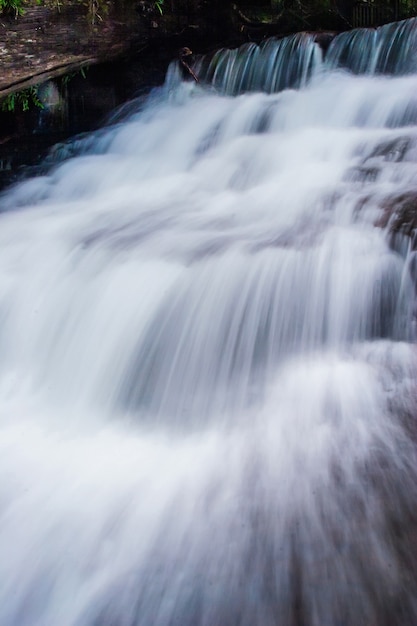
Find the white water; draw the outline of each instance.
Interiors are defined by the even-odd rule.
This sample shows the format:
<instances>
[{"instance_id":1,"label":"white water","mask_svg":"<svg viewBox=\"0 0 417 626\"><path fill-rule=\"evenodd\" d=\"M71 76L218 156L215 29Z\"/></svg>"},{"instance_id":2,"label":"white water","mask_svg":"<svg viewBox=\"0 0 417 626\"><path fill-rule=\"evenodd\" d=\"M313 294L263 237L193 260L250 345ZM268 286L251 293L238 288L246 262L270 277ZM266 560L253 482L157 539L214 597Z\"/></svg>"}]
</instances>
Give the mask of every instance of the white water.
<instances>
[{"instance_id":1,"label":"white water","mask_svg":"<svg viewBox=\"0 0 417 626\"><path fill-rule=\"evenodd\" d=\"M155 96L150 107L96 137L95 153L76 157L45 176L28 181L1 198L0 259L0 513L0 626L337 626L411 626L417 623L415 534L417 497L416 412L415 291L409 268L415 260L407 239L395 239L376 226L385 205L405 192L417 192L417 77L356 77L337 73L319 76L303 91L225 97L190 84L177 85Z\"/></svg>"}]
</instances>

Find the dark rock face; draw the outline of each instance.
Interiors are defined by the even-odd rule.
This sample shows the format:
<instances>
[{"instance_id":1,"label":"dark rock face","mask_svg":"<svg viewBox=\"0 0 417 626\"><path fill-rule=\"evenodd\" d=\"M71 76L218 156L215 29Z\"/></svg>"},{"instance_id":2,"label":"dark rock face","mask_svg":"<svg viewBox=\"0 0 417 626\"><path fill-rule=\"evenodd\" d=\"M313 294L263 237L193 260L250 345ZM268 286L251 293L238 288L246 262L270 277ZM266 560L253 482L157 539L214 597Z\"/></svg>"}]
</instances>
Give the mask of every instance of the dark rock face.
<instances>
[{"instance_id":1,"label":"dark rock face","mask_svg":"<svg viewBox=\"0 0 417 626\"><path fill-rule=\"evenodd\" d=\"M42 110L29 98L28 110L24 111L21 102L17 101L11 111L2 111L0 105L0 187L13 178L21 165L34 163L44 155L47 147L71 134L96 127L106 114L132 93L131 82L126 78L127 70L121 72L119 58L130 55L143 42L147 42L147 30L134 11L135 3L129 3L128 7L115 6L99 9L97 3L74 4L70 2L58 7L54 5L28 8L17 20L12 16L2 15L0 22L0 64L2 69L0 77L0 101L12 94L21 94L35 86L38 94L38 85L45 96L40 96L43 106ZM45 92L54 91L54 102ZM92 68L85 74L86 67Z\"/></svg>"},{"instance_id":2,"label":"dark rock face","mask_svg":"<svg viewBox=\"0 0 417 626\"><path fill-rule=\"evenodd\" d=\"M0 23L0 32L2 44L0 48L0 61L2 69L0 80L0 97L14 90L23 88L31 84L36 84L57 76L66 74L84 65L111 59L129 51L141 36L145 40L146 31L132 8L128 11L113 7L103 16L86 5L65 4L60 10L42 7L32 7L17 19L2 16Z\"/></svg>"},{"instance_id":3,"label":"dark rock face","mask_svg":"<svg viewBox=\"0 0 417 626\"><path fill-rule=\"evenodd\" d=\"M325 55L327 51L330 45L330 44L336 35L338 33L335 31L333 32L322 32L316 33L315 38L315 40L320 47Z\"/></svg>"}]
</instances>

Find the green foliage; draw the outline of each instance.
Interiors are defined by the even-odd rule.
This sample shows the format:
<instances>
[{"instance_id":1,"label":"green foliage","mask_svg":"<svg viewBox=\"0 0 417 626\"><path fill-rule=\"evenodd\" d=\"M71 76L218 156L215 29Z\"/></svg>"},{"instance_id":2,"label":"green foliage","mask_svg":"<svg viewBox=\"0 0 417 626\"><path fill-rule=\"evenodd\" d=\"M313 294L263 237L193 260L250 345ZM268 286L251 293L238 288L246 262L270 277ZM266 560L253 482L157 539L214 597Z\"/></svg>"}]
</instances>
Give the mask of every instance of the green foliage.
<instances>
[{"instance_id":1,"label":"green foliage","mask_svg":"<svg viewBox=\"0 0 417 626\"><path fill-rule=\"evenodd\" d=\"M12 93L5 97L0 103L0 107L3 112L16 112L20 110L27 113L33 106L43 109L44 106L38 97L38 86L32 86L20 91Z\"/></svg>"},{"instance_id":2,"label":"green foliage","mask_svg":"<svg viewBox=\"0 0 417 626\"><path fill-rule=\"evenodd\" d=\"M155 0L154 5L157 10L158 10L161 15L163 14L163 8L164 0Z\"/></svg>"},{"instance_id":3,"label":"green foliage","mask_svg":"<svg viewBox=\"0 0 417 626\"><path fill-rule=\"evenodd\" d=\"M72 79L79 75L81 75L84 80L87 76L88 66L83 66L85 67L82 67L77 71L72 72L68 73L63 76L62 75L61 82L62 86L66 86Z\"/></svg>"},{"instance_id":4,"label":"green foliage","mask_svg":"<svg viewBox=\"0 0 417 626\"><path fill-rule=\"evenodd\" d=\"M23 0L0 0L0 13L14 13L16 19L20 15L24 14L23 4Z\"/></svg>"}]
</instances>

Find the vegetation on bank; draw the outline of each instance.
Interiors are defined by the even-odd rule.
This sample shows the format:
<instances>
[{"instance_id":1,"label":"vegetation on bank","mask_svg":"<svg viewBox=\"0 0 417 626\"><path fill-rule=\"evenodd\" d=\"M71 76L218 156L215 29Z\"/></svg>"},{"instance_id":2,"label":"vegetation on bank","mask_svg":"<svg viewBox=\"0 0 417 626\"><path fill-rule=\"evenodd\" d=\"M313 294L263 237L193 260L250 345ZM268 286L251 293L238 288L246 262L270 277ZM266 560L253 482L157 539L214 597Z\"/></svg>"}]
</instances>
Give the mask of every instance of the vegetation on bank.
<instances>
[{"instance_id":1,"label":"vegetation on bank","mask_svg":"<svg viewBox=\"0 0 417 626\"><path fill-rule=\"evenodd\" d=\"M379 8L396 13L403 18L417 13L417 0L127 0L138 6L138 11L143 13L155 11L159 15L180 13L195 14L199 12L206 12L215 6L220 4L228 8L235 7L248 15L254 15L262 21L267 21L275 18L286 11L296 11L308 14L333 10L348 13L357 6L368 7L371 11ZM124 0L0 0L0 14L11 14L17 17L24 14L26 8L32 6L53 6L58 10L63 6L76 3L88 6L91 2L96 5L105 4L118 4Z\"/></svg>"},{"instance_id":2,"label":"vegetation on bank","mask_svg":"<svg viewBox=\"0 0 417 626\"><path fill-rule=\"evenodd\" d=\"M33 108L44 109L45 105L39 94L40 84L38 84L10 93L0 100L0 111L9 113L20 112L27 112ZM77 71L68 73L63 75L59 80L60 86L60 90L63 90L74 77L79 76L86 79L88 67L82 67Z\"/></svg>"},{"instance_id":3,"label":"vegetation on bank","mask_svg":"<svg viewBox=\"0 0 417 626\"><path fill-rule=\"evenodd\" d=\"M58 11L66 4L73 4L71 0L45 0L0 0L0 14L13 15L16 19L25 13L25 9L32 6L50 6L55 7ZM161 15L163 15L164 9L164 4L165 0L150 0L147 4L153 9L154 9ZM99 5L100 4L99 0L93 0L93 4ZM88 4L83 0L78 0L80 4Z\"/></svg>"},{"instance_id":4,"label":"vegetation on bank","mask_svg":"<svg viewBox=\"0 0 417 626\"><path fill-rule=\"evenodd\" d=\"M0 0L0 13L8 13L13 14L16 18L24 13L24 0Z\"/></svg>"},{"instance_id":5,"label":"vegetation on bank","mask_svg":"<svg viewBox=\"0 0 417 626\"><path fill-rule=\"evenodd\" d=\"M250 28L282 21L285 29L291 25L295 29L329 29L329 23L334 22L338 31L337 17L341 19L345 28L360 26L377 26L382 23L398 20L417 14L417 0L0 0L0 14L11 16L17 19L24 14L27 8L43 6L60 11L66 7L77 5L86 7L86 16L94 26L103 21L103 17L111 14L112 10L129 5L133 8L138 18L152 23L153 27L158 26L158 20L169 20L170 16L185 16L192 21L217 19L219 15L224 19L232 19Z\"/></svg>"},{"instance_id":6,"label":"vegetation on bank","mask_svg":"<svg viewBox=\"0 0 417 626\"><path fill-rule=\"evenodd\" d=\"M32 86L25 89L11 93L2 99L0 103L0 107L3 112L12 112L19 111L25 112L30 110L31 108L36 107L41 109L45 108L38 96L38 86Z\"/></svg>"}]
</instances>

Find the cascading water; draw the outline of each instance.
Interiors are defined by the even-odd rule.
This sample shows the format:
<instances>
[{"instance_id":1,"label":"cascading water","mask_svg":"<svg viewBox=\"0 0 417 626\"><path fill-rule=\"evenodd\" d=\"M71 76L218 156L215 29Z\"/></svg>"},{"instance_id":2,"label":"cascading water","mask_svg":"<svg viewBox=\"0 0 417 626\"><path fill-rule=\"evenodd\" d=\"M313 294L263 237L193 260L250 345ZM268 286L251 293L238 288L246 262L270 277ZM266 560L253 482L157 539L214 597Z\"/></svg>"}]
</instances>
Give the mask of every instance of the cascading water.
<instances>
[{"instance_id":1,"label":"cascading water","mask_svg":"<svg viewBox=\"0 0 417 626\"><path fill-rule=\"evenodd\" d=\"M259 46L253 43L244 45L234 50L222 49L211 55L207 55L197 59L194 70L202 80L211 83L223 93L235 95L251 91L277 92L287 88L302 88L313 78L324 72L337 69L346 69L357 74L390 74L399 75L414 74L417 66L417 26L415 18L401 22L388 24L376 29L357 29L334 36L330 33L325 34L299 33L290 37L268 39ZM324 53L320 42L325 43L326 52Z\"/></svg>"},{"instance_id":2,"label":"cascading water","mask_svg":"<svg viewBox=\"0 0 417 626\"><path fill-rule=\"evenodd\" d=\"M327 56L327 63L331 68L346 67L356 73L377 73L410 74L414 73L417 65L417 27L415 18L397 23L388 24L376 29L358 29L338 35L331 44Z\"/></svg>"},{"instance_id":3,"label":"cascading water","mask_svg":"<svg viewBox=\"0 0 417 626\"><path fill-rule=\"evenodd\" d=\"M322 65L322 56L320 48L316 45L314 36L306 33L300 33L295 35L281 39L270 38L261 46L251 43L236 49L221 49L212 56L203 57L196 62L196 72L198 76L229 94L233 94L251 91L263 91L269 93L275 92L288 88L303 87Z\"/></svg>"},{"instance_id":4,"label":"cascading water","mask_svg":"<svg viewBox=\"0 0 417 626\"><path fill-rule=\"evenodd\" d=\"M170 78L151 104L78 146L81 152L44 176L29 180L3 195L0 236L0 401L0 626L360 626L414 626L417 622L417 557L415 547L417 521L415 296L416 258L412 241L400 233L402 214L417 198L417 76L358 76L322 69L301 90L228 96ZM281 61L274 47L272 63L264 53L262 76L247 67L263 89Z\"/></svg>"}]
</instances>

